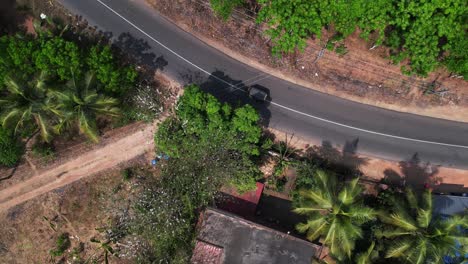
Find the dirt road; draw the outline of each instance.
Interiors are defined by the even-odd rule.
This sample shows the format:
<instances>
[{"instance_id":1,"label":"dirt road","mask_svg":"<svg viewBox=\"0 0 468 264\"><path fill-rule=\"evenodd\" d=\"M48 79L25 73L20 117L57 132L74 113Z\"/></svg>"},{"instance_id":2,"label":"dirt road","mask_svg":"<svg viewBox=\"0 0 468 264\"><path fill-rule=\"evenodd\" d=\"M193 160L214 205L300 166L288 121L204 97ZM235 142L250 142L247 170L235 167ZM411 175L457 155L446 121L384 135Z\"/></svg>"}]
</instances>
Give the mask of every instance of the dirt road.
<instances>
[{"instance_id":1,"label":"dirt road","mask_svg":"<svg viewBox=\"0 0 468 264\"><path fill-rule=\"evenodd\" d=\"M102 148L96 149L79 156L75 159L67 162L22 182L0 191L0 211L8 209L23 202L55 189L61 187L85 177L95 174L113 167L121 163L132 159L152 149L154 145L153 140L154 124L147 124L141 129L116 141L103 146Z\"/></svg>"}]
</instances>

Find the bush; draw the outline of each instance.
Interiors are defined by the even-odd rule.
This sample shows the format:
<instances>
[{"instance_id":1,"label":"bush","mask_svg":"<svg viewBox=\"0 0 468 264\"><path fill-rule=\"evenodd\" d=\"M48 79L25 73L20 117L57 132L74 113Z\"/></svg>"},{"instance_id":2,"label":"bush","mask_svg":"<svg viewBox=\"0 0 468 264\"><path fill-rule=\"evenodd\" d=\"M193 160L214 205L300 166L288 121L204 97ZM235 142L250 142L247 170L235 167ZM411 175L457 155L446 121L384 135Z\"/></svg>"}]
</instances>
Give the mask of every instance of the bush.
<instances>
[{"instance_id":1,"label":"bush","mask_svg":"<svg viewBox=\"0 0 468 264\"><path fill-rule=\"evenodd\" d=\"M132 168L127 168L121 171L122 178L124 181L128 181L132 178L133 174L132 170L130 169Z\"/></svg>"},{"instance_id":2,"label":"bush","mask_svg":"<svg viewBox=\"0 0 468 264\"><path fill-rule=\"evenodd\" d=\"M57 238L56 242L56 246L55 249L50 250L50 255L54 257L62 256L67 249L71 246L70 238L68 233L63 233Z\"/></svg>"},{"instance_id":3,"label":"bush","mask_svg":"<svg viewBox=\"0 0 468 264\"><path fill-rule=\"evenodd\" d=\"M226 20L229 18L234 8L240 6L244 4L245 0L210 0L211 5L215 13L223 19Z\"/></svg>"},{"instance_id":4,"label":"bush","mask_svg":"<svg viewBox=\"0 0 468 264\"><path fill-rule=\"evenodd\" d=\"M36 142L32 147L32 153L35 157L39 158L48 159L46 160L53 159L55 156L55 150L52 144L47 143L43 142Z\"/></svg>"},{"instance_id":5,"label":"bush","mask_svg":"<svg viewBox=\"0 0 468 264\"><path fill-rule=\"evenodd\" d=\"M15 165L19 160L23 154L23 149L16 138L14 136L12 132L8 130L3 128L0 125L0 164L9 167Z\"/></svg>"},{"instance_id":6,"label":"bush","mask_svg":"<svg viewBox=\"0 0 468 264\"><path fill-rule=\"evenodd\" d=\"M135 69L131 67L122 67L117 64L109 46L103 46L97 45L90 48L87 63L91 71L95 72L97 78L103 85L103 89L107 94L123 95L134 82L137 76L137 73Z\"/></svg>"}]
</instances>

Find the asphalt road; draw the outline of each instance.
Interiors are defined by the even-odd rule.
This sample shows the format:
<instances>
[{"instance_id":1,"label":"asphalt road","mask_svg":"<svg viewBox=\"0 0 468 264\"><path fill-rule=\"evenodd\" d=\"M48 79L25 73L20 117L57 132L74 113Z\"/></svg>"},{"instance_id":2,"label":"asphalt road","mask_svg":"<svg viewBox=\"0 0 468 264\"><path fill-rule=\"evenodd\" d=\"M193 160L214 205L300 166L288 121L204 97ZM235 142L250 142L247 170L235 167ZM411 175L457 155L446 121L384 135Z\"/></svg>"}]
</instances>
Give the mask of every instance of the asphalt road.
<instances>
[{"instance_id":1,"label":"asphalt road","mask_svg":"<svg viewBox=\"0 0 468 264\"><path fill-rule=\"evenodd\" d=\"M415 155L423 162L449 167L468 168L468 124L391 111L353 102L311 90L263 73L229 57L222 53L208 46L163 18L141 0L58 0L73 13L81 15L91 24L111 36L115 44L145 63L158 68L173 78L184 83L197 83L224 101L249 101L244 85L258 84L268 90L271 103L260 103L252 102L261 113L264 124L303 137L324 142L330 142L339 149L347 145L359 153L397 161L408 160Z\"/></svg>"}]
</instances>

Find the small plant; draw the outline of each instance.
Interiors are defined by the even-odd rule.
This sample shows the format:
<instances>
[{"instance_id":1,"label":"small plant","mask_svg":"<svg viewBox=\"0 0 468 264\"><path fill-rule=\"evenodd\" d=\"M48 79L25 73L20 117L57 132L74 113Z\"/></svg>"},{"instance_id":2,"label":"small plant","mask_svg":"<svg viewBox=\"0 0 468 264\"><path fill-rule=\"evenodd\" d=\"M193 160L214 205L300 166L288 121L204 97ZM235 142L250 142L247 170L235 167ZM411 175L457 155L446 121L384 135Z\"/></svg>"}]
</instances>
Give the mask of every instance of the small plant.
<instances>
[{"instance_id":1,"label":"small plant","mask_svg":"<svg viewBox=\"0 0 468 264\"><path fill-rule=\"evenodd\" d=\"M50 251L50 255L54 257L57 257L63 255L63 254L71 245L69 235L68 233L63 233L57 238L56 243L56 247Z\"/></svg>"},{"instance_id":2,"label":"small plant","mask_svg":"<svg viewBox=\"0 0 468 264\"><path fill-rule=\"evenodd\" d=\"M38 158L42 158L48 160L50 160L54 158L55 156L55 150L52 144L41 142L37 142L39 143L34 144L32 148L32 155Z\"/></svg>"},{"instance_id":3,"label":"small plant","mask_svg":"<svg viewBox=\"0 0 468 264\"><path fill-rule=\"evenodd\" d=\"M348 51L345 45L343 44L341 44L337 46L335 50L336 53L342 56L346 54Z\"/></svg>"},{"instance_id":4,"label":"small plant","mask_svg":"<svg viewBox=\"0 0 468 264\"><path fill-rule=\"evenodd\" d=\"M123 170L122 169L121 173L123 181L128 181L132 178L133 174L132 170L130 169L132 168L127 168Z\"/></svg>"},{"instance_id":5,"label":"small plant","mask_svg":"<svg viewBox=\"0 0 468 264\"><path fill-rule=\"evenodd\" d=\"M330 41L328 41L326 45L326 49L330 51L333 51L334 49L334 43L333 43Z\"/></svg>"},{"instance_id":6,"label":"small plant","mask_svg":"<svg viewBox=\"0 0 468 264\"><path fill-rule=\"evenodd\" d=\"M0 126L0 165L8 166L12 166L16 164L20 159L23 152L22 149L17 140L12 133L5 129Z\"/></svg>"}]
</instances>

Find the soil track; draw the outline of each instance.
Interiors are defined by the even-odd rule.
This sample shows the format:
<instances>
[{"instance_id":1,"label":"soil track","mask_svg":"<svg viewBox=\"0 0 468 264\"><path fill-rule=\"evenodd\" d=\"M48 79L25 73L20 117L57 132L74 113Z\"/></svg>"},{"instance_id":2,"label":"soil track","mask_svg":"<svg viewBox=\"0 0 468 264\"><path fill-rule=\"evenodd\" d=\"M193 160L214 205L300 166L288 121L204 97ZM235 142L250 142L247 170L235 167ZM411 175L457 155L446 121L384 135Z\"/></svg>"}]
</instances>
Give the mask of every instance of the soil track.
<instances>
[{"instance_id":1,"label":"soil track","mask_svg":"<svg viewBox=\"0 0 468 264\"><path fill-rule=\"evenodd\" d=\"M6 210L14 206L52 190L56 189L83 178L111 168L121 163L132 159L147 152L152 150L154 145L153 140L153 135L156 126L153 124L148 124L141 129L122 138L114 142L107 144L100 148L88 152L58 166L42 173L27 180L0 191L0 211Z\"/></svg>"}]
</instances>

